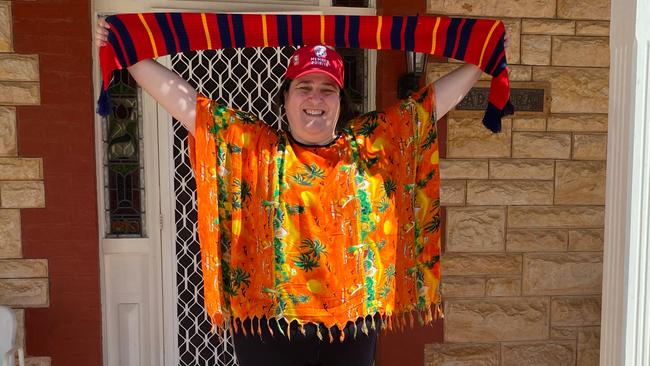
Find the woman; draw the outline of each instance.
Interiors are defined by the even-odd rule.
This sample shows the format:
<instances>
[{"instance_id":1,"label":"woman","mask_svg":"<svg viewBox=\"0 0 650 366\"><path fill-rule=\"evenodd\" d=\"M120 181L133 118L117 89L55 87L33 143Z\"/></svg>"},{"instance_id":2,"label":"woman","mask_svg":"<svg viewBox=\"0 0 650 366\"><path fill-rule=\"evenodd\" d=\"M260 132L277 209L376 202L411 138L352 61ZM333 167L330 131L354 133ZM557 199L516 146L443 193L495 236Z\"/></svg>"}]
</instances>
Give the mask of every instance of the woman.
<instances>
[{"instance_id":1,"label":"woman","mask_svg":"<svg viewBox=\"0 0 650 366\"><path fill-rule=\"evenodd\" d=\"M236 355L241 365L373 365L377 323L391 322L393 312L419 315L431 322L430 308L439 306L439 184L436 121L462 99L481 74L480 68L467 64L384 112L372 112L349 121L341 107L346 105L342 91L344 76L342 57L332 49L319 45L299 48L290 59L279 97L286 120L281 131L277 131L250 114L221 105L198 94L185 80L152 60L141 61L128 68L134 79L190 132L190 155L196 179L206 308L214 324L233 324ZM109 25L101 18L95 34L98 48L105 44Z\"/></svg>"}]
</instances>

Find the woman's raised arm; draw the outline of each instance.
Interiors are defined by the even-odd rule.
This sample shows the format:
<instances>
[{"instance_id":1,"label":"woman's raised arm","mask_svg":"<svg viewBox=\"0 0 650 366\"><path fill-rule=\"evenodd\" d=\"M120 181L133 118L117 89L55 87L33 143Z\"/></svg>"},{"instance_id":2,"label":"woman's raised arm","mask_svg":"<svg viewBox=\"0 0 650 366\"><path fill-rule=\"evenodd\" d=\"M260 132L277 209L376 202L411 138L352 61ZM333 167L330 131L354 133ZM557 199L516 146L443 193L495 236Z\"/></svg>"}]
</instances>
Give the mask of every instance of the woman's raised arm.
<instances>
[{"instance_id":1,"label":"woman's raised arm","mask_svg":"<svg viewBox=\"0 0 650 366\"><path fill-rule=\"evenodd\" d=\"M439 119L447 113L460 102L478 80L482 73L481 69L474 65L470 64L466 64L447 74L434 82L434 86L436 97L436 116Z\"/></svg>"},{"instance_id":2,"label":"woman's raised arm","mask_svg":"<svg viewBox=\"0 0 650 366\"><path fill-rule=\"evenodd\" d=\"M187 129L189 133L194 134L195 129L196 103L197 92L188 82L173 72L152 59L147 59L139 62L127 68L130 73L137 83L147 92L175 118ZM106 44L107 40L109 25L103 17L98 20L95 35L95 40L97 47L101 47Z\"/></svg>"},{"instance_id":3,"label":"woman's raised arm","mask_svg":"<svg viewBox=\"0 0 650 366\"><path fill-rule=\"evenodd\" d=\"M436 115L438 120L453 108L462 100L472 87L480 78L482 71L479 67L472 64L466 64L442 77L434 82L434 88L436 95ZM509 42L509 38L507 33L505 33L504 40L504 48L508 50Z\"/></svg>"}]
</instances>

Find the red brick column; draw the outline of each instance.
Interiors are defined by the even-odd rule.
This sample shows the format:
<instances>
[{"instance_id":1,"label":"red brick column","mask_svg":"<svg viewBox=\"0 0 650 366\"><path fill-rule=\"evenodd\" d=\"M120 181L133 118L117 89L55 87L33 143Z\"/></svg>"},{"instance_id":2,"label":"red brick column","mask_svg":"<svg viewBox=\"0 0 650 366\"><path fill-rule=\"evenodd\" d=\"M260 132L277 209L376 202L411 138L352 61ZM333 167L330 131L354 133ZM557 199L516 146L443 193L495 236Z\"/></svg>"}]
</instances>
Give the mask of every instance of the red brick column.
<instances>
[{"instance_id":1,"label":"red brick column","mask_svg":"<svg viewBox=\"0 0 650 366\"><path fill-rule=\"evenodd\" d=\"M50 295L50 307L26 310L26 349L30 355L51 357L52 365L101 365L101 317L94 145L90 5L87 1L52 0L48 1L12 1L14 46L17 53L38 54L40 66L41 106L17 108L19 156L43 158L46 203L43 209L22 209L22 244L25 258L47 258L49 263Z\"/></svg>"}]
</instances>

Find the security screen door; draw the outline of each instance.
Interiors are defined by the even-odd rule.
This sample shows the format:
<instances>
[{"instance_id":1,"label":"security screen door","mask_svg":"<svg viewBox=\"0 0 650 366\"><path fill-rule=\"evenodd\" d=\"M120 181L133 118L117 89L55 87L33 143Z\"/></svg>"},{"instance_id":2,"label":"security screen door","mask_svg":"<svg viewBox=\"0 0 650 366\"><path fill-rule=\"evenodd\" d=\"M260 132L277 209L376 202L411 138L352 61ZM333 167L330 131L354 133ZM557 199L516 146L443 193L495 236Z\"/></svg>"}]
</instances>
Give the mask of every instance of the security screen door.
<instances>
[{"instance_id":1,"label":"security screen door","mask_svg":"<svg viewBox=\"0 0 650 366\"><path fill-rule=\"evenodd\" d=\"M175 213L174 218L176 237L175 245L176 267L175 281L177 294L176 308L178 327L177 339L180 365L225 366L237 365L234 353L230 332L225 329L214 334L203 306L203 289L198 234L195 227L196 217L195 184L188 157L187 132L178 121L173 120L173 191L175 198ZM294 51L293 47L279 48L253 48L195 52L175 55L171 59L172 69L193 85L202 94L236 108L253 112L264 121L276 127L280 117L274 112L273 101L289 58ZM346 91L351 95L354 108L359 112L368 109L367 86L367 56L364 50L340 50L346 62Z\"/></svg>"}]
</instances>

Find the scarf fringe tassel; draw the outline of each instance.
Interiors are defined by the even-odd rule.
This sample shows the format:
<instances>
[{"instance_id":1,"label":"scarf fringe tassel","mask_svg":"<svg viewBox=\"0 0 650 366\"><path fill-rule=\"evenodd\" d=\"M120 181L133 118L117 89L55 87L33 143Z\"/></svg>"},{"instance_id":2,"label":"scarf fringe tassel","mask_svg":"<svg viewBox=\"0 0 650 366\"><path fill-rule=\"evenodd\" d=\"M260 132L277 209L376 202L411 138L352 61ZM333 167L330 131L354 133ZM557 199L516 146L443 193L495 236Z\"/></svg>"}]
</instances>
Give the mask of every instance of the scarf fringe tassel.
<instances>
[{"instance_id":1,"label":"scarf fringe tassel","mask_svg":"<svg viewBox=\"0 0 650 366\"><path fill-rule=\"evenodd\" d=\"M503 108L504 109L500 109L490 102L489 101L483 119L483 125L490 130L495 133L501 132L501 121L504 116L508 115L512 115L514 112L514 107L509 99Z\"/></svg>"},{"instance_id":2,"label":"scarf fringe tassel","mask_svg":"<svg viewBox=\"0 0 650 366\"><path fill-rule=\"evenodd\" d=\"M96 113L104 117L108 116L112 111L112 102L109 94L107 89L102 89L99 98L97 102Z\"/></svg>"}]
</instances>

